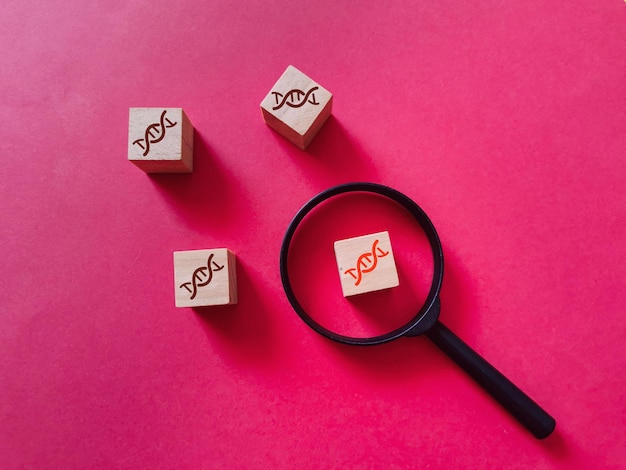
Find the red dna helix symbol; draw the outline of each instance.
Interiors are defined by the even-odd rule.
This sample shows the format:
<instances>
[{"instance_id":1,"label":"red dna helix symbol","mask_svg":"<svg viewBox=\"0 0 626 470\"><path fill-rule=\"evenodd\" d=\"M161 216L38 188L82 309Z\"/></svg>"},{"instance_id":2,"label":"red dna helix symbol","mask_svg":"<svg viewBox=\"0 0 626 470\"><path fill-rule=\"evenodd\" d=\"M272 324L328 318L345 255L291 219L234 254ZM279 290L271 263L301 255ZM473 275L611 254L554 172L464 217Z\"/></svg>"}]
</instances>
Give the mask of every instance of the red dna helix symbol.
<instances>
[{"instance_id":1,"label":"red dna helix symbol","mask_svg":"<svg viewBox=\"0 0 626 470\"><path fill-rule=\"evenodd\" d=\"M299 89L293 89L284 94L277 92L272 92L276 99L276 106L271 109L277 110L286 105L292 108L299 108L308 102L309 103L315 105L321 104L317 101L314 92L320 87L314 86L306 92Z\"/></svg>"},{"instance_id":2,"label":"red dna helix symbol","mask_svg":"<svg viewBox=\"0 0 626 470\"><path fill-rule=\"evenodd\" d=\"M371 252L366 252L359 256L355 268L351 268L345 271L344 274L350 274L355 280L355 286L358 286L361 282L364 273L372 272L377 267L378 259L388 255L389 251L385 252L378 246L379 240L377 239L373 243Z\"/></svg>"},{"instance_id":3,"label":"red dna helix symbol","mask_svg":"<svg viewBox=\"0 0 626 470\"><path fill-rule=\"evenodd\" d=\"M146 156L149 152L150 148L150 144L154 144L160 142L165 136L167 127L168 128L174 127L177 123L171 121L165 117L166 111L165 109L161 114L159 122L151 124L146 128L144 138L135 140L133 143L139 145L144 151L143 156Z\"/></svg>"},{"instance_id":4,"label":"red dna helix symbol","mask_svg":"<svg viewBox=\"0 0 626 470\"><path fill-rule=\"evenodd\" d=\"M196 296L199 287L207 286L212 281L213 273L223 269L224 265L220 266L213 260L214 254L211 254L208 258L206 267L203 266L198 268L193 272L191 281L181 284L178 288L185 288L191 295L190 300L193 300Z\"/></svg>"}]
</instances>

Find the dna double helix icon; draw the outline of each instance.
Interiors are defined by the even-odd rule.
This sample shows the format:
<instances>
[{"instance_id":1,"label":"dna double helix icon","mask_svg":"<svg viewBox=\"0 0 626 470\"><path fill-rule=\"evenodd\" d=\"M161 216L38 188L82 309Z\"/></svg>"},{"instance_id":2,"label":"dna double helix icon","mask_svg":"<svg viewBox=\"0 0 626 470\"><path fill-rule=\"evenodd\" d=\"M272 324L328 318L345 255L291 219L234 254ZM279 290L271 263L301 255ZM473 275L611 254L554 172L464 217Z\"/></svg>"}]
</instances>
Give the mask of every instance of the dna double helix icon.
<instances>
[{"instance_id":1,"label":"dna double helix icon","mask_svg":"<svg viewBox=\"0 0 626 470\"><path fill-rule=\"evenodd\" d=\"M213 273L220 271L224 268L224 265L220 265L213 261L214 254L210 254L207 261L207 265L196 268L191 277L191 281L181 284L178 288L185 288L191 295L189 300L193 300L196 296L199 288L210 284L213 278Z\"/></svg>"},{"instance_id":2,"label":"dna double helix icon","mask_svg":"<svg viewBox=\"0 0 626 470\"><path fill-rule=\"evenodd\" d=\"M308 103L315 105L319 105L320 103L316 101L315 92L320 87L314 86L305 92L299 89L292 89L284 94L277 92L272 92L276 99L276 105L271 109L277 110L286 105L292 108L298 108Z\"/></svg>"},{"instance_id":3,"label":"dna double helix icon","mask_svg":"<svg viewBox=\"0 0 626 470\"><path fill-rule=\"evenodd\" d=\"M376 239L373 243L371 252L367 252L360 255L357 261L356 266L345 271L344 274L348 274L355 279L355 286L358 286L361 282L364 274L375 270L378 264L378 259L389 255L389 251L383 251L378 245L380 240Z\"/></svg>"},{"instance_id":4,"label":"dna double helix icon","mask_svg":"<svg viewBox=\"0 0 626 470\"><path fill-rule=\"evenodd\" d=\"M178 122L173 122L165 117L166 113L166 109L162 111L159 121L148 126L145 131L144 138L135 140L132 145L139 145L144 151L142 156L147 156L150 150L150 145L155 144L163 140L166 133L166 129L176 126Z\"/></svg>"}]
</instances>

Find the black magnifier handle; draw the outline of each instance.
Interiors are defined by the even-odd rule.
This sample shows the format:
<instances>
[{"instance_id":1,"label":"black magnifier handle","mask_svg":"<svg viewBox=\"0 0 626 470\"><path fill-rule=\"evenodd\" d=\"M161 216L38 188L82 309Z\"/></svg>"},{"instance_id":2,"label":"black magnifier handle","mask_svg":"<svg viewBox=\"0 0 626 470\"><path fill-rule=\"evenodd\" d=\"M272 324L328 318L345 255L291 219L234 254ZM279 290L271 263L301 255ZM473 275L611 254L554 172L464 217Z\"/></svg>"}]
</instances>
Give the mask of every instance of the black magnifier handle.
<instances>
[{"instance_id":1,"label":"black magnifier handle","mask_svg":"<svg viewBox=\"0 0 626 470\"><path fill-rule=\"evenodd\" d=\"M480 385L496 399L502 406L537 438L542 439L551 434L555 427L555 420L534 401L465 343L442 323L438 321L426 332L426 336L474 379Z\"/></svg>"}]
</instances>

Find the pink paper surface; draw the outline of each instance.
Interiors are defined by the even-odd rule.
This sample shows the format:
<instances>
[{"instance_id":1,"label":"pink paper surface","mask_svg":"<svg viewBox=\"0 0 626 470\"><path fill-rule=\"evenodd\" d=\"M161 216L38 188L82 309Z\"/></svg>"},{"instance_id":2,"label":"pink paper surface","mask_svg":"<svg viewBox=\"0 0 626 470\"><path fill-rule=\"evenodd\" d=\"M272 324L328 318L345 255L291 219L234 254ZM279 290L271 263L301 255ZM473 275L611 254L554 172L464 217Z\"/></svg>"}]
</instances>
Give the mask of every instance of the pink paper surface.
<instances>
[{"instance_id":1,"label":"pink paper surface","mask_svg":"<svg viewBox=\"0 0 626 470\"><path fill-rule=\"evenodd\" d=\"M335 2L165 2L161 1L31 2L5 2L0 20L0 260L0 468L625 468L626 456L626 130L626 2L616 1L545 2ZM441 320L555 417L558 428L547 440L537 441L426 338L408 338L368 349L337 345L314 332L292 311L281 286L278 261L282 237L293 215L311 197L334 184L373 180L410 195L429 215L441 236L445 259ZM129 107L182 107L195 127L195 170L191 175L147 175L126 160ZM334 93L333 115L304 153L263 124L258 104L290 63ZM239 304L196 311L174 307L172 251L229 247L238 258ZM324 279L330 297L338 292L340 280ZM347 218L345 233L361 229ZM321 234L338 226L317 224ZM326 298L311 300L324 308Z\"/></svg>"}]
</instances>

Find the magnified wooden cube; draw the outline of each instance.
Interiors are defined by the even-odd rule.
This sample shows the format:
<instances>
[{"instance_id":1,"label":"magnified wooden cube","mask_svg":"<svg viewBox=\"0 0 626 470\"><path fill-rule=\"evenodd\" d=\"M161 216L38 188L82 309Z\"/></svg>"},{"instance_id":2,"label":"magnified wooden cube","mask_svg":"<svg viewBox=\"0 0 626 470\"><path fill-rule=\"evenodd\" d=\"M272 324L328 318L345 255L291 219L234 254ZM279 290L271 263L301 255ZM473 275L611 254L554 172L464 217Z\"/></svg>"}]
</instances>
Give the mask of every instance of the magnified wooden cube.
<instances>
[{"instance_id":1,"label":"magnified wooden cube","mask_svg":"<svg viewBox=\"0 0 626 470\"><path fill-rule=\"evenodd\" d=\"M344 297L395 287L399 285L399 281L391 244L389 233L385 231L353 238L341 240L334 243L334 249Z\"/></svg>"},{"instance_id":2,"label":"magnified wooden cube","mask_svg":"<svg viewBox=\"0 0 626 470\"><path fill-rule=\"evenodd\" d=\"M201 250L183 251L174 252L175 303L177 307L196 307L237 304L236 258L234 253L226 248Z\"/></svg>"},{"instance_id":3,"label":"magnified wooden cube","mask_svg":"<svg viewBox=\"0 0 626 470\"><path fill-rule=\"evenodd\" d=\"M304 150L331 114L332 108L332 94L296 68L290 65L285 71L261 103L261 110L263 118L267 125L296 145Z\"/></svg>"},{"instance_id":4,"label":"magnified wooden cube","mask_svg":"<svg viewBox=\"0 0 626 470\"><path fill-rule=\"evenodd\" d=\"M149 173L187 173L193 171L193 144L194 128L182 108L129 108L129 128L128 159L142 170Z\"/></svg>"}]
</instances>

